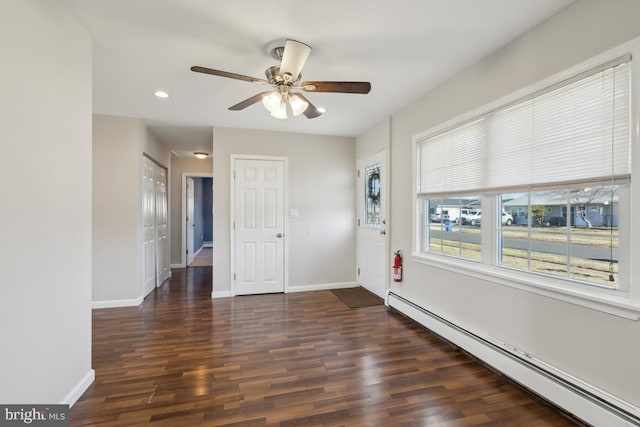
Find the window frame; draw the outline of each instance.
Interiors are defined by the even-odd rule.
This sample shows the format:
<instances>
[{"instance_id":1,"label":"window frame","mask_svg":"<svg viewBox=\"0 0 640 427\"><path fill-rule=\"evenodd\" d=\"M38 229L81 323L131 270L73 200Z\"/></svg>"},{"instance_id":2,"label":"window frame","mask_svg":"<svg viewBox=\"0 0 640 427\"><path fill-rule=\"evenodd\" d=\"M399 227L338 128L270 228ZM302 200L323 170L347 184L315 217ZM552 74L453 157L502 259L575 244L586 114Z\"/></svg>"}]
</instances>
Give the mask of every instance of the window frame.
<instances>
[{"instance_id":1,"label":"window frame","mask_svg":"<svg viewBox=\"0 0 640 427\"><path fill-rule=\"evenodd\" d=\"M422 215L424 200L436 197L460 197L465 194L429 195L420 194L419 145L425 139L482 118L501 108L571 79L594 68L626 55L633 55L630 67L631 81L630 103L631 119L630 129L631 145L631 173L640 174L640 156L637 152L640 124L638 118L640 99L640 37L546 79L415 135L412 140L413 194L414 229L412 247L412 259L417 263L453 272L564 301L633 320L640 320L640 289L634 289L631 273L632 248L632 183L628 185L619 198L619 211L627 213L620 216L619 233L619 251L620 283L615 289L582 283L565 278L556 278L498 265L499 245L497 227L501 227L498 193L517 190L512 188L491 192L471 191L482 196L481 262L473 261L438 253L423 252L424 236L424 227Z\"/></svg>"}]
</instances>

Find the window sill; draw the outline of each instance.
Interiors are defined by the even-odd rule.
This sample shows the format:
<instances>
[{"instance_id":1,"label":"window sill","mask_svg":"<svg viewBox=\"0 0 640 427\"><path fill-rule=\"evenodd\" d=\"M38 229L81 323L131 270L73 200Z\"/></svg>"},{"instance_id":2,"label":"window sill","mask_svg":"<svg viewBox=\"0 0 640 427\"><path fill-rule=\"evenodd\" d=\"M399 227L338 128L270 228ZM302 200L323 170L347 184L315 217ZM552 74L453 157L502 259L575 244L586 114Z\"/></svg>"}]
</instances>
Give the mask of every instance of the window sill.
<instances>
[{"instance_id":1,"label":"window sill","mask_svg":"<svg viewBox=\"0 0 640 427\"><path fill-rule=\"evenodd\" d=\"M624 318L636 321L640 318L640 303L632 300L623 291L609 290L588 290L581 288L570 288L560 280L513 270L501 268L445 256L419 253L413 253L412 257L418 263L468 276L559 300ZM612 295L613 292L622 295Z\"/></svg>"}]
</instances>

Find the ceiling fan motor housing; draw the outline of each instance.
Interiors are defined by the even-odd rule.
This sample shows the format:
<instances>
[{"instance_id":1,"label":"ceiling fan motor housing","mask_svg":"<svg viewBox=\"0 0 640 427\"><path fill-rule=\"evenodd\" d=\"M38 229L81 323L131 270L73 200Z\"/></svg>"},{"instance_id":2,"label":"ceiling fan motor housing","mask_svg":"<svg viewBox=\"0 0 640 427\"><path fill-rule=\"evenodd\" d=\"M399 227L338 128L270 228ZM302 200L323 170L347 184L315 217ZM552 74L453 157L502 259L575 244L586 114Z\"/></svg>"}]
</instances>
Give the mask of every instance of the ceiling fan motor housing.
<instances>
[{"instance_id":1,"label":"ceiling fan motor housing","mask_svg":"<svg viewBox=\"0 0 640 427\"><path fill-rule=\"evenodd\" d=\"M269 83L273 85L278 85L286 84L290 86L295 85L299 83L301 79L301 72L298 77L295 81L290 80L291 75L287 73L280 74L280 66L276 65L269 68L265 70L265 75Z\"/></svg>"}]
</instances>

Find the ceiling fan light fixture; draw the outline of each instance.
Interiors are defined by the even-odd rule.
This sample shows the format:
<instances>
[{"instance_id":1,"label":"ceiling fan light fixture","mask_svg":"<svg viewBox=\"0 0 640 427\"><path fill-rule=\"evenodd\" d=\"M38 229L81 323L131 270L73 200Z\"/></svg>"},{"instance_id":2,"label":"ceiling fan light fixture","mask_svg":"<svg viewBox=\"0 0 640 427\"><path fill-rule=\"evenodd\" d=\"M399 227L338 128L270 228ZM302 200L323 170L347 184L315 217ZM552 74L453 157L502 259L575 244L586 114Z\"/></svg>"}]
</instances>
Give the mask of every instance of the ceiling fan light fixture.
<instances>
[{"instance_id":1,"label":"ceiling fan light fixture","mask_svg":"<svg viewBox=\"0 0 640 427\"><path fill-rule=\"evenodd\" d=\"M280 93L274 91L262 97L263 106L271 113L279 109L282 102L282 97Z\"/></svg>"},{"instance_id":2,"label":"ceiling fan light fixture","mask_svg":"<svg viewBox=\"0 0 640 427\"><path fill-rule=\"evenodd\" d=\"M298 116L306 111L309 105L309 103L296 94L292 94L294 95L289 96L289 104L291 107L294 116Z\"/></svg>"},{"instance_id":3,"label":"ceiling fan light fixture","mask_svg":"<svg viewBox=\"0 0 640 427\"><path fill-rule=\"evenodd\" d=\"M288 119L286 105L284 99L283 99L279 106L275 110L271 112L271 116L275 118L282 119Z\"/></svg>"}]
</instances>

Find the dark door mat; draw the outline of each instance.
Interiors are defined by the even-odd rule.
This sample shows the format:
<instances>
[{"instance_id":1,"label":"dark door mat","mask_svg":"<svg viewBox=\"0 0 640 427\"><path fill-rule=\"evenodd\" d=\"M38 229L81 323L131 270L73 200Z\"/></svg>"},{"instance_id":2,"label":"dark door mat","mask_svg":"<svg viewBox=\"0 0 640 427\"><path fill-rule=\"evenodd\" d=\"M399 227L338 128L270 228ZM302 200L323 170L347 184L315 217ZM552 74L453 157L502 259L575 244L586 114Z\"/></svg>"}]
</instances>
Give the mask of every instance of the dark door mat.
<instances>
[{"instance_id":1,"label":"dark door mat","mask_svg":"<svg viewBox=\"0 0 640 427\"><path fill-rule=\"evenodd\" d=\"M371 292L362 287L356 287L352 288L336 289L330 291L349 307L354 308L379 305L383 305L384 300Z\"/></svg>"}]
</instances>

